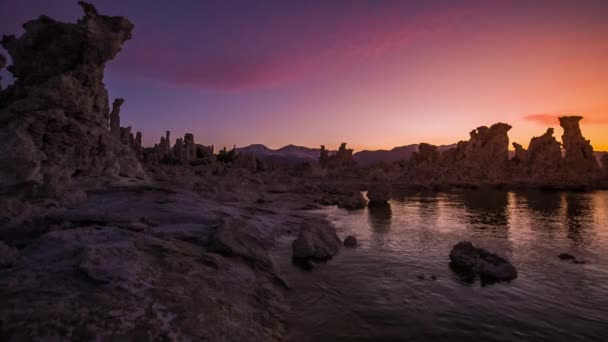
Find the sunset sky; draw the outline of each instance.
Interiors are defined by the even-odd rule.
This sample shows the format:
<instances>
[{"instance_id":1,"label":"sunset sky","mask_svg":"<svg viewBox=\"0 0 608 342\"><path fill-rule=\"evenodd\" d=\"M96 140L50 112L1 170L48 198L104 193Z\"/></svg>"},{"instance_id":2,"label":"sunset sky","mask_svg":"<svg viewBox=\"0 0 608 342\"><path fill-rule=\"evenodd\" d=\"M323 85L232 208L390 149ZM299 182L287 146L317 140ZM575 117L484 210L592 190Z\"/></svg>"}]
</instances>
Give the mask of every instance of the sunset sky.
<instances>
[{"instance_id":1,"label":"sunset sky","mask_svg":"<svg viewBox=\"0 0 608 342\"><path fill-rule=\"evenodd\" d=\"M252 1L98 1L93 1L100 13L125 16L135 24L133 39L125 44L123 51L107 67L105 81L111 97L126 98L122 113L123 124L143 132L145 145L154 144L168 128L174 138L187 132L195 133L196 143L233 146L261 143L274 148L292 144L316 147L321 144L334 148L344 141L356 149L385 149L420 142L450 144L467 138L471 129L501 121L512 125L510 139L526 146L532 136L541 135L549 125L555 127L558 140L562 135L556 117L562 114L583 115L582 130L597 150L608 150L608 1L508 1L390 1L386 0ZM20 34L20 24L44 13L58 20L75 22L83 13L75 0L0 0L0 34ZM3 71L3 86L9 80Z\"/></svg>"}]
</instances>

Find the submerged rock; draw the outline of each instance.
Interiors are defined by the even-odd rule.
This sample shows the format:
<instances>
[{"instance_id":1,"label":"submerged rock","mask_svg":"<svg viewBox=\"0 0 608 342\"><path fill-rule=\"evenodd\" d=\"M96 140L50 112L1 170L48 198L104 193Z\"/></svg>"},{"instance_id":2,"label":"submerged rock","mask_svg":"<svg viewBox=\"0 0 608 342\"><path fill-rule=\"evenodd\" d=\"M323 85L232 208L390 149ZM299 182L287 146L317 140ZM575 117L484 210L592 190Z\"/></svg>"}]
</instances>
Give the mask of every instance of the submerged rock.
<instances>
[{"instance_id":1,"label":"submerged rock","mask_svg":"<svg viewBox=\"0 0 608 342\"><path fill-rule=\"evenodd\" d=\"M341 242L337 235L334 227L322 220L304 221L300 228L299 235L292 243L292 258L297 259L328 260L338 253Z\"/></svg>"},{"instance_id":2,"label":"submerged rock","mask_svg":"<svg viewBox=\"0 0 608 342\"><path fill-rule=\"evenodd\" d=\"M454 246L449 255L451 261L451 265L456 269L474 275L479 275L483 281L509 281L517 278L517 270L509 261L495 254L491 253L484 249L475 247L470 241L460 242Z\"/></svg>"},{"instance_id":3,"label":"submerged rock","mask_svg":"<svg viewBox=\"0 0 608 342\"><path fill-rule=\"evenodd\" d=\"M357 239L352 235L350 235L346 237L344 241L344 246L347 247L356 247L358 243Z\"/></svg>"}]
</instances>

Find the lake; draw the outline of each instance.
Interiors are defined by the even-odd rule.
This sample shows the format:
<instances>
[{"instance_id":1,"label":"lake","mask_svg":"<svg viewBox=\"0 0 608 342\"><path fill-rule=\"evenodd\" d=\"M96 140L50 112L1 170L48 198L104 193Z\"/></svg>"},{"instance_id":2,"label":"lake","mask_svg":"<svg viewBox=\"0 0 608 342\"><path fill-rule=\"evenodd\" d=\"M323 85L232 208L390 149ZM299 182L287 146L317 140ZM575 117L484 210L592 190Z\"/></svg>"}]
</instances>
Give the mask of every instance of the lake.
<instances>
[{"instance_id":1,"label":"lake","mask_svg":"<svg viewBox=\"0 0 608 342\"><path fill-rule=\"evenodd\" d=\"M355 249L343 249L332 261L317 265L311 272L289 267L293 312L289 318L290 339L296 341L392 341L415 340L471 340L502 341L525 340L544 341L607 340L608 333L608 192L577 193L530 191L464 190L449 192L405 192L394 195L388 207L350 211L329 207L321 210L335 225L341 239L353 233L360 243ZM448 256L453 244L465 239L509 259L519 271L519 278L507 283L483 284L478 280L464 278L450 269ZM560 253L570 253L586 263L578 264L557 258Z\"/></svg>"}]
</instances>

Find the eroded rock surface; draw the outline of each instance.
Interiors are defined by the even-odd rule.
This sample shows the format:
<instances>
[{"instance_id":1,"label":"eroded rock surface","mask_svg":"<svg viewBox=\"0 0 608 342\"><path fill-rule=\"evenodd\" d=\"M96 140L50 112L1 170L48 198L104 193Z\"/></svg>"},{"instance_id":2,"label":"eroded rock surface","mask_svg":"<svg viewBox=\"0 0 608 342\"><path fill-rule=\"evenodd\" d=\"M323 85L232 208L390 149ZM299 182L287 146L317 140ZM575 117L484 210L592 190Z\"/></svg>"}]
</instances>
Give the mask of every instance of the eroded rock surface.
<instances>
[{"instance_id":1,"label":"eroded rock surface","mask_svg":"<svg viewBox=\"0 0 608 342\"><path fill-rule=\"evenodd\" d=\"M301 226L298 236L292 243L293 259L299 259L326 260L331 258L337 254L342 243L338 237L335 229L332 225L322 220L304 222Z\"/></svg>"},{"instance_id":2,"label":"eroded rock surface","mask_svg":"<svg viewBox=\"0 0 608 342\"><path fill-rule=\"evenodd\" d=\"M86 14L75 24L58 22L46 16L24 23L25 32L19 37L3 36L1 44L11 56L13 64L7 68L15 76L15 83L2 92L0 107L0 124L3 128L0 133L0 193L20 197L59 197L66 192L76 178L87 176L94 177L116 177L120 174L129 177L143 177L142 168L132 150L111 134L108 95L103 82L105 64L116 56L125 41L131 38L132 24L125 18L100 15L91 4L79 2Z\"/></svg>"}]
</instances>

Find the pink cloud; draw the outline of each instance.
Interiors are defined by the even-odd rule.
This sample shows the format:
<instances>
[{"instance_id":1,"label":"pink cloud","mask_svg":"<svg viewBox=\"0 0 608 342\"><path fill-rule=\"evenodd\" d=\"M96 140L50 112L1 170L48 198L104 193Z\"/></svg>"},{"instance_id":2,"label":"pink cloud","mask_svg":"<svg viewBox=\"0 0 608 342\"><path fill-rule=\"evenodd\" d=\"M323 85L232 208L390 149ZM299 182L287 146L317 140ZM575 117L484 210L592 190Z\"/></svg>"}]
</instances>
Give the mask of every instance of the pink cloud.
<instances>
[{"instance_id":1,"label":"pink cloud","mask_svg":"<svg viewBox=\"0 0 608 342\"><path fill-rule=\"evenodd\" d=\"M334 24L332 17L324 13L323 28L308 25L309 32L300 32L299 28L293 32L274 32L288 23L280 21L262 29L253 25L252 32L240 32L236 35L214 40L212 35L195 38L196 34L187 35L177 40L168 33L164 33L151 39L135 37L125 48L124 54L111 68L128 75L151 78L183 86L207 88L223 91L232 91L276 86L312 77L321 77L350 68L364 61L380 58L390 51L405 48L418 41L431 38L464 21L479 9L455 8L426 10L403 19L404 12L395 12L389 6L365 14L358 10L337 19ZM292 16L287 20L306 24L319 15L314 11ZM209 45L204 39L210 37L212 41Z\"/></svg>"},{"instance_id":2,"label":"pink cloud","mask_svg":"<svg viewBox=\"0 0 608 342\"><path fill-rule=\"evenodd\" d=\"M560 114L542 113L540 114L531 114L524 116L524 120L543 125L559 125L559 121L558 118L562 116L573 115L580 115L578 114L570 114L564 113ZM594 124L608 124L608 117L604 116L596 115L583 115L583 123Z\"/></svg>"}]
</instances>

